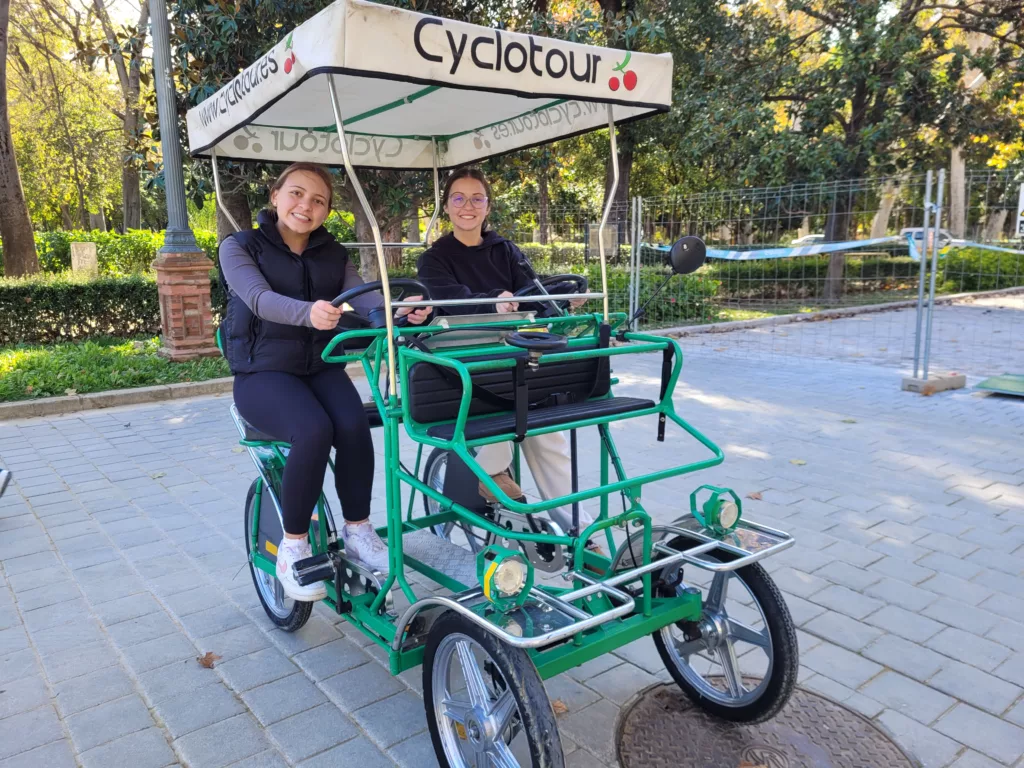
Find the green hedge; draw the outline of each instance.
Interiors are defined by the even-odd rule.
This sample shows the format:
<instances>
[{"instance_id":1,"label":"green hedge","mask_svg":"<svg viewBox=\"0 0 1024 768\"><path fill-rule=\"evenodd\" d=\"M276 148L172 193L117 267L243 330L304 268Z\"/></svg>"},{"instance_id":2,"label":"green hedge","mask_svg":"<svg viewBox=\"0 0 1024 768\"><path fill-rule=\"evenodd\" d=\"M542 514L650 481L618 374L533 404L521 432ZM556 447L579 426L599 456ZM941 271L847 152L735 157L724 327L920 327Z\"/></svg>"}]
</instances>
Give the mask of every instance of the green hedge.
<instances>
[{"instance_id":1,"label":"green hedge","mask_svg":"<svg viewBox=\"0 0 1024 768\"><path fill-rule=\"evenodd\" d=\"M949 293L995 290L1024 286L1024 255L998 252L979 249L952 249L940 264L941 271L938 277L940 292Z\"/></svg>"},{"instance_id":2,"label":"green hedge","mask_svg":"<svg viewBox=\"0 0 1024 768\"><path fill-rule=\"evenodd\" d=\"M0 280L0 345L23 343L48 343L106 336L151 335L160 331L160 315L157 288L153 278L145 276L102 277L91 281L64 275L28 278L23 280L9 279Z\"/></svg>"}]
</instances>

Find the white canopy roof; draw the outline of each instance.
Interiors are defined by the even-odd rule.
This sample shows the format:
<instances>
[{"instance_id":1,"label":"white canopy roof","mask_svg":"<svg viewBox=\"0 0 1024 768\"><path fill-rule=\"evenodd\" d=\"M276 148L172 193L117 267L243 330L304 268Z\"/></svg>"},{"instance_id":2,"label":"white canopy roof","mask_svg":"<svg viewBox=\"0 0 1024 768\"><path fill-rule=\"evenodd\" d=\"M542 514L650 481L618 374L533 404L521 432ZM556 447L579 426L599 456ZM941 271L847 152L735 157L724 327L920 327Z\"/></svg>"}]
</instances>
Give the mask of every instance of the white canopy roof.
<instances>
[{"instance_id":1,"label":"white canopy roof","mask_svg":"<svg viewBox=\"0 0 1024 768\"><path fill-rule=\"evenodd\" d=\"M618 123L670 109L672 62L670 54L654 55L589 46L458 22L358 0L339 0L303 24L209 99L188 111L187 123L192 154L274 162L311 161L329 165L343 164L327 77L334 75L353 165L376 168L427 169L433 167L432 140L437 140L439 168L453 167L607 126L609 104Z\"/></svg>"}]
</instances>

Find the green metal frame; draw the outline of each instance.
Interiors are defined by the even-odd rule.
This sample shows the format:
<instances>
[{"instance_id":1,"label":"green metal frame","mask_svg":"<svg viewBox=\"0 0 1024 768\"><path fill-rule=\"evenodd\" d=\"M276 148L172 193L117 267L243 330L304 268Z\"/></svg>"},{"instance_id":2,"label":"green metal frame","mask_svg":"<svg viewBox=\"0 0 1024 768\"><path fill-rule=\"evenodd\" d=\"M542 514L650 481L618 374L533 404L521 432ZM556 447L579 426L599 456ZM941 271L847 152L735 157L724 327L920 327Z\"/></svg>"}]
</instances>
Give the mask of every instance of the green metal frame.
<instances>
[{"instance_id":1,"label":"green metal frame","mask_svg":"<svg viewBox=\"0 0 1024 768\"><path fill-rule=\"evenodd\" d=\"M683 365L682 349L674 339L638 333L619 333L617 346L601 348L598 343L601 314L541 319L531 322L571 336L567 352L542 355L540 364L674 350L674 361L664 394L652 408L609 418L593 418L530 431L529 435L597 426L600 439L600 485L564 497L526 504L507 497L475 460L471 448L515 439L513 433L467 441L464 428L476 417L469 417L472 373L513 368L514 359L480 359L509 348L492 344L425 351L401 344L400 336L408 329L396 328L400 390L385 397L379 386L387 347L386 329L359 329L337 334L322 355L327 363L360 363L370 384L371 395L383 422L385 453L385 493L388 524L378 531L389 543L390 571L379 593L341 599L329 581L327 603L388 652L392 674L421 664L423 648L394 651L390 648L399 628L384 611L385 594L396 584L412 604L419 599L406 574L410 567L452 591L465 591L478 585L463 584L404 554L402 534L455 520L511 540L542 542L569 547L577 568L581 562L591 577L610 569L611 560L584 548L587 541L603 532L614 556L613 527L643 528L643 564L652 563L652 521L641 502L643 485L716 466L725 459L719 447L675 412L672 398ZM578 536L508 531L432 489L419 478L423 446L438 446L457 455L508 510L528 515L589 499L600 498L599 517ZM550 677L631 642L679 620L697 620L701 613L701 596L693 592L670 598L654 596L650 572L635 579L643 586L633 614L575 636L570 642L531 652L541 676ZM613 421L650 415L663 416L707 448L711 457L696 462L628 478L607 424ZM446 423L455 425L450 441L428 435L429 424L415 422L409 410L409 367L419 361L449 367L461 379L463 390L457 418ZM285 462L285 444L242 442L259 452L274 494ZM311 535L314 553L325 552L334 535L321 495L318 536ZM399 458L401 427L418 446L414 472L408 472ZM274 562L257 550L260 498L254 508L253 565L274 574ZM417 492L438 502L440 513L413 517L413 505ZM573 605L592 616L609 609L608 597L592 596ZM480 327L510 330L532 324L524 321L495 320ZM623 512L613 515L610 511L609 496L622 497ZM571 590L543 585L538 588L556 597ZM611 327L622 326L627 317L622 312L609 317ZM344 353L344 344L369 342L358 352ZM403 520L402 485L410 487L410 496ZM417 329L417 333L430 335L447 330L434 326ZM572 590L587 584L574 577ZM516 445L515 473L518 478L519 457ZM486 603L475 612L485 617Z\"/></svg>"}]
</instances>

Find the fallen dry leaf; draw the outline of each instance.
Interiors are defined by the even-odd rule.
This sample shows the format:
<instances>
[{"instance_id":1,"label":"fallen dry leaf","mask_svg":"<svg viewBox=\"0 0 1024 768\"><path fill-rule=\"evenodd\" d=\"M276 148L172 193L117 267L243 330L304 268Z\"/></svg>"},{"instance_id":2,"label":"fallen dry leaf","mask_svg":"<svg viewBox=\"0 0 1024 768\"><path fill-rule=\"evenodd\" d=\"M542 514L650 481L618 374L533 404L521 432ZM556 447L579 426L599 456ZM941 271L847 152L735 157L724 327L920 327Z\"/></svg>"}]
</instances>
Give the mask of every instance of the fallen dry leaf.
<instances>
[{"instance_id":1,"label":"fallen dry leaf","mask_svg":"<svg viewBox=\"0 0 1024 768\"><path fill-rule=\"evenodd\" d=\"M25 389L26 394L31 394L34 390L34 386L30 385L27 385Z\"/></svg>"},{"instance_id":2,"label":"fallen dry leaf","mask_svg":"<svg viewBox=\"0 0 1024 768\"><path fill-rule=\"evenodd\" d=\"M240 446L235 446L237 447L232 448L232 452L235 453L242 453L244 450L244 448Z\"/></svg>"},{"instance_id":3,"label":"fallen dry leaf","mask_svg":"<svg viewBox=\"0 0 1024 768\"><path fill-rule=\"evenodd\" d=\"M792 459L791 458L790 463L797 466L801 466L806 465L807 461L800 459Z\"/></svg>"},{"instance_id":4,"label":"fallen dry leaf","mask_svg":"<svg viewBox=\"0 0 1024 768\"><path fill-rule=\"evenodd\" d=\"M756 491L749 493L746 497L753 500L762 500L763 496L761 492Z\"/></svg>"},{"instance_id":5,"label":"fallen dry leaf","mask_svg":"<svg viewBox=\"0 0 1024 768\"><path fill-rule=\"evenodd\" d=\"M555 714L558 715L566 714L569 711L567 705L560 699L555 699L552 703L552 708Z\"/></svg>"},{"instance_id":6,"label":"fallen dry leaf","mask_svg":"<svg viewBox=\"0 0 1024 768\"><path fill-rule=\"evenodd\" d=\"M151 474L152 479L158 479L162 477L166 476L166 472L159 471Z\"/></svg>"},{"instance_id":7,"label":"fallen dry leaf","mask_svg":"<svg viewBox=\"0 0 1024 768\"><path fill-rule=\"evenodd\" d=\"M767 768L767 766L763 764L757 764L751 763L745 760L744 760L739 764L738 768Z\"/></svg>"},{"instance_id":8,"label":"fallen dry leaf","mask_svg":"<svg viewBox=\"0 0 1024 768\"><path fill-rule=\"evenodd\" d=\"M850 418L846 419L842 419L842 423L851 424L857 423L857 420Z\"/></svg>"},{"instance_id":9,"label":"fallen dry leaf","mask_svg":"<svg viewBox=\"0 0 1024 768\"><path fill-rule=\"evenodd\" d=\"M719 347L721 348L716 348L712 351L719 352L727 351L727 348Z\"/></svg>"},{"instance_id":10,"label":"fallen dry leaf","mask_svg":"<svg viewBox=\"0 0 1024 768\"><path fill-rule=\"evenodd\" d=\"M197 662L203 667L207 669L213 669L215 662L221 659L222 657L211 652L208 652L201 657L197 657Z\"/></svg>"},{"instance_id":11,"label":"fallen dry leaf","mask_svg":"<svg viewBox=\"0 0 1024 768\"><path fill-rule=\"evenodd\" d=\"M72 396L77 395L77 390L72 388L69 388L65 390L65 394L68 396Z\"/></svg>"}]
</instances>

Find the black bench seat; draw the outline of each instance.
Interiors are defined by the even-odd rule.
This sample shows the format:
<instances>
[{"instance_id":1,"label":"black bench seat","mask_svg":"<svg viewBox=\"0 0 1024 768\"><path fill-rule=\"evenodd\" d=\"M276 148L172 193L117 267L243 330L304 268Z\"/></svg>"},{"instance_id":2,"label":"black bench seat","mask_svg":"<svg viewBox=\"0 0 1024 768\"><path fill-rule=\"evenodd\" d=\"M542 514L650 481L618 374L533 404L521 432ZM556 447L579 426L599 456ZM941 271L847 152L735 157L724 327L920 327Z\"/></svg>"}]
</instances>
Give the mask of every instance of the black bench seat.
<instances>
[{"instance_id":1,"label":"black bench seat","mask_svg":"<svg viewBox=\"0 0 1024 768\"><path fill-rule=\"evenodd\" d=\"M527 429L532 430L560 425L582 420L618 416L656 407L655 403L647 399L627 397L612 397L603 399L539 408L529 411L527 415ZM515 432L515 415L511 413L500 413L495 415L466 421L464 436L467 441ZM455 423L431 425L426 429L428 436L449 441L454 437Z\"/></svg>"}]
</instances>

